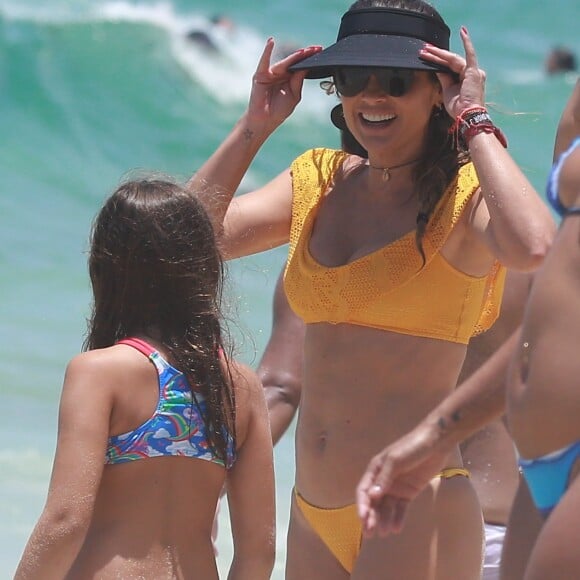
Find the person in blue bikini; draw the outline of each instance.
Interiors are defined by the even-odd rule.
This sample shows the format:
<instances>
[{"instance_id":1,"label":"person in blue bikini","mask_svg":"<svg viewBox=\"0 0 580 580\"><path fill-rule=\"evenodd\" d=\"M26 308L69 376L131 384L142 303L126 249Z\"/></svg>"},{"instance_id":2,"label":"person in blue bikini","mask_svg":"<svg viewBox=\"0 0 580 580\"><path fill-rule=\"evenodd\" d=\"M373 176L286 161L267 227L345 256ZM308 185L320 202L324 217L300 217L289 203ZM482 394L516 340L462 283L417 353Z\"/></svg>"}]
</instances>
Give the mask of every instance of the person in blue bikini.
<instances>
[{"instance_id":1,"label":"person in blue bikini","mask_svg":"<svg viewBox=\"0 0 580 580\"><path fill-rule=\"evenodd\" d=\"M57 446L46 505L22 555L15 579L198 578L217 580L218 576L211 535L218 497L226 484L235 551L228 578L240 580L268 579L274 563L274 495L272 450L266 406L259 380L253 371L231 359L227 353L220 310L224 268L210 220L195 195L172 182L151 177L124 182L105 203L94 224L88 261L94 302L84 352L68 363L61 397Z\"/></svg>"},{"instance_id":2,"label":"person in blue bikini","mask_svg":"<svg viewBox=\"0 0 580 580\"><path fill-rule=\"evenodd\" d=\"M577 539L580 534L580 479L576 477L580 471L580 392L578 380L580 369L578 350L580 342L580 80L566 108L563 119L569 118L569 126L562 125L558 132L555 153L556 159L548 180L547 199L562 219L557 237L544 265L536 274L530 299L527 306L518 356L514 361L508 393L508 416L510 429L520 456L519 462L533 502L544 521L536 527L537 537L528 543L528 553L519 553L519 568L512 562L504 571L503 578L566 580L577 577L580 570L580 554L577 548Z\"/></svg>"}]
</instances>

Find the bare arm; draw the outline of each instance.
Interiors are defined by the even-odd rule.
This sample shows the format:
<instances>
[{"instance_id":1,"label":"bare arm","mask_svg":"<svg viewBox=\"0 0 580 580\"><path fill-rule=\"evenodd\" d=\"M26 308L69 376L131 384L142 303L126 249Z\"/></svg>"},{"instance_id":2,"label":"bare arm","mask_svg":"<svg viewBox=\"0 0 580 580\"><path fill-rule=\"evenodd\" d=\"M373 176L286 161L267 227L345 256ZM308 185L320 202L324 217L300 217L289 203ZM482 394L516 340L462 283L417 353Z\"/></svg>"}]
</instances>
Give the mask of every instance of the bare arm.
<instances>
[{"instance_id":1,"label":"bare arm","mask_svg":"<svg viewBox=\"0 0 580 580\"><path fill-rule=\"evenodd\" d=\"M108 389L103 388L103 372L98 372L90 360L91 355L87 353L77 357L70 362L65 377L60 406L58 435L56 452L46 505L25 549L16 573L15 580L33 579L60 580L65 577L81 547L90 523L96 496L103 470L109 426L109 418L112 404Z\"/></svg>"},{"instance_id":2,"label":"bare arm","mask_svg":"<svg viewBox=\"0 0 580 580\"><path fill-rule=\"evenodd\" d=\"M549 248L555 232L555 224L548 209L529 181L511 157L509 153L493 134L478 133L469 140L469 151L479 178L484 203L478 205L474 222L474 232L488 252L509 268L526 271L536 269L541 263ZM421 55L432 61L446 66L460 75L460 82L454 82L450 74L438 74L443 90L443 98L449 114L454 118L470 108L484 105L485 72L479 69L475 51L467 31L462 28L461 36L465 50L465 57L431 46Z\"/></svg>"},{"instance_id":3,"label":"bare arm","mask_svg":"<svg viewBox=\"0 0 580 580\"><path fill-rule=\"evenodd\" d=\"M299 406L302 384L303 349L305 326L302 320L291 310L284 291L282 270L279 276L275 290L273 304L273 317L272 332L257 371L262 383L268 407L273 444L277 443L288 428Z\"/></svg>"},{"instance_id":4,"label":"bare arm","mask_svg":"<svg viewBox=\"0 0 580 580\"><path fill-rule=\"evenodd\" d=\"M576 137L580 137L580 80L578 80L561 116L557 130L554 153L554 161L568 148ZM580 149L576 148L566 160L560 171L558 190L560 200L565 207L578 207L580 200Z\"/></svg>"},{"instance_id":5,"label":"bare arm","mask_svg":"<svg viewBox=\"0 0 580 580\"><path fill-rule=\"evenodd\" d=\"M188 189L200 197L211 216L217 231L221 231L234 194L259 149L276 128L289 116L300 101L305 72L290 73L287 67L319 50L321 47L311 47L299 50L271 66L270 60L274 46L273 40L269 38L252 81L252 89L247 110L218 149L189 181ZM276 196L268 198L273 186L269 185L258 199L258 203L239 203L229 217L224 243L226 256L243 255L231 249L237 242L235 236L255 227L267 233L268 209L276 204ZM272 239L264 240L264 247L272 247L279 242L279 224L275 222L279 212L275 211L272 219L275 229ZM275 180L271 183L275 186L280 182ZM257 249L265 249L259 244Z\"/></svg>"},{"instance_id":6,"label":"bare arm","mask_svg":"<svg viewBox=\"0 0 580 580\"><path fill-rule=\"evenodd\" d=\"M560 119L556 134L554 150L554 161L558 158L561 153L566 150L574 138L580 135L580 79L578 79L570 97L566 104Z\"/></svg>"},{"instance_id":7,"label":"bare arm","mask_svg":"<svg viewBox=\"0 0 580 580\"><path fill-rule=\"evenodd\" d=\"M265 580L270 578L275 556L275 506L272 444L266 406L261 385L255 373L248 368L240 366L235 378L238 436L238 453L236 463L228 472L227 483L227 494L233 535L234 555L228 576L229 580Z\"/></svg>"},{"instance_id":8,"label":"bare arm","mask_svg":"<svg viewBox=\"0 0 580 580\"><path fill-rule=\"evenodd\" d=\"M482 133L473 137L470 142L470 153L480 178L481 190L486 203L481 209L486 224L481 228L482 238L493 254L507 267L522 271L531 271L539 267L548 251L555 232L555 224L548 208L516 164L494 135Z\"/></svg>"},{"instance_id":9,"label":"bare arm","mask_svg":"<svg viewBox=\"0 0 580 580\"><path fill-rule=\"evenodd\" d=\"M372 459L357 488L357 503L365 534L372 536L377 532L384 534L401 531L408 503L415 498L442 468L451 450L460 442L476 432L489 422L501 416L505 408L505 381L509 364L520 335L519 327L502 346L457 389L447 397L412 431L386 448Z\"/></svg>"}]
</instances>

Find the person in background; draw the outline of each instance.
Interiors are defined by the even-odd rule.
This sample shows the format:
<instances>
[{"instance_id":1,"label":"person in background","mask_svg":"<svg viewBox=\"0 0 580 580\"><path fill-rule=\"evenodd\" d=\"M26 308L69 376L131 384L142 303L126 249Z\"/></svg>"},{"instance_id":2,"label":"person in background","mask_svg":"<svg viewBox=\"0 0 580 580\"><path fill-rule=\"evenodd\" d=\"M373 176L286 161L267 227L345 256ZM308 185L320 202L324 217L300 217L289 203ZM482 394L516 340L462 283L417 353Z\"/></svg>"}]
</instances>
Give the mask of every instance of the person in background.
<instances>
[{"instance_id":1,"label":"person in background","mask_svg":"<svg viewBox=\"0 0 580 580\"><path fill-rule=\"evenodd\" d=\"M376 577L473 579L481 572L482 512L457 446L450 448L439 473L410 509L403 533L387 538L363 538L355 502L355 487L372 455L405 434L454 390L471 336L490 327L498 313L506 267L527 271L539 267L551 242L554 226L550 213L504 147L506 141L484 107L484 78L468 33L462 28L461 39L467 57L449 51L449 29L432 6L417 0L359 0L343 15L338 42L323 51L311 46L271 65L274 42L269 40L255 72L248 108L225 141L191 179L190 187L209 186L204 199L214 221L226 257L235 258L290 243L284 285L291 307L305 322L303 385L296 435L296 475L287 544L286 573L288 580L312 578L337 580ZM308 150L266 186L233 199L237 187L263 142L296 108L305 76L333 79L342 105L344 122L368 154L368 159L329 149Z\"/></svg>"},{"instance_id":2,"label":"person in background","mask_svg":"<svg viewBox=\"0 0 580 580\"><path fill-rule=\"evenodd\" d=\"M46 505L24 551L15 576L16 580L78 578L218 578L211 536L216 507L223 485L227 484L235 549L229 579L252 580L269 578L274 563L274 489L271 439L262 388L254 372L226 356L220 313L223 265L209 217L196 197L175 183L151 177L124 182L106 201L93 226L89 262L94 304L83 352L68 363L61 397L57 446Z\"/></svg>"},{"instance_id":3,"label":"person in background","mask_svg":"<svg viewBox=\"0 0 580 580\"><path fill-rule=\"evenodd\" d=\"M580 561L576 540L580 531L580 481L577 477L580 467L580 431L578 417L580 406L578 345L580 341L580 81L577 82L559 123L554 151L554 164L548 180L547 199L562 219L554 245L544 265L536 274L524 321L522 335L511 373L508 394L508 418L511 432L518 450L525 482L520 487L510 519L504 560L502 564L502 580L539 580L545 578L565 580L578 576Z\"/></svg>"},{"instance_id":4,"label":"person in background","mask_svg":"<svg viewBox=\"0 0 580 580\"><path fill-rule=\"evenodd\" d=\"M546 58L544 67L547 74L552 75L569 72L573 72L577 70L577 63L576 56L570 48L558 46L551 49Z\"/></svg>"},{"instance_id":5,"label":"person in background","mask_svg":"<svg viewBox=\"0 0 580 580\"><path fill-rule=\"evenodd\" d=\"M236 30L236 26L233 20L222 14L215 14L209 20L209 27L205 29L192 29L187 32L186 37L188 41L209 53L217 55L220 51L219 44L216 40L216 35L221 35L227 37L233 36Z\"/></svg>"}]
</instances>

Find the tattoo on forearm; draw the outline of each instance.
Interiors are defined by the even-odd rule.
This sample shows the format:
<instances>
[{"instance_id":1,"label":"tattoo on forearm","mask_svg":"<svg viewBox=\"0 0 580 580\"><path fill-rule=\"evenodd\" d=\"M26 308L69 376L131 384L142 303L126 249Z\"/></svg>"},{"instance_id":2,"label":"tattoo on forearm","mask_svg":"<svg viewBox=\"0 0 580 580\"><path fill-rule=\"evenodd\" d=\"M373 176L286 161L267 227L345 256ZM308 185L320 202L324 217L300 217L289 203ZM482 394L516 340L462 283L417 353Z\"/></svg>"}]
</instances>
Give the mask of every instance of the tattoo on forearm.
<instances>
[{"instance_id":1,"label":"tattoo on forearm","mask_svg":"<svg viewBox=\"0 0 580 580\"><path fill-rule=\"evenodd\" d=\"M448 422L444 417L440 417L438 420L438 425L441 430L444 431L448 428ZM461 419L461 414L459 410L457 410L451 414L451 419L452 423L458 423Z\"/></svg>"},{"instance_id":2,"label":"tattoo on forearm","mask_svg":"<svg viewBox=\"0 0 580 580\"><path fill-rule=\"evenodd\" d=\"M248 129L247 128L244 132L244 138L248 141L252 140L254 133L252 130Z\"/></svg>"}]
</instances>

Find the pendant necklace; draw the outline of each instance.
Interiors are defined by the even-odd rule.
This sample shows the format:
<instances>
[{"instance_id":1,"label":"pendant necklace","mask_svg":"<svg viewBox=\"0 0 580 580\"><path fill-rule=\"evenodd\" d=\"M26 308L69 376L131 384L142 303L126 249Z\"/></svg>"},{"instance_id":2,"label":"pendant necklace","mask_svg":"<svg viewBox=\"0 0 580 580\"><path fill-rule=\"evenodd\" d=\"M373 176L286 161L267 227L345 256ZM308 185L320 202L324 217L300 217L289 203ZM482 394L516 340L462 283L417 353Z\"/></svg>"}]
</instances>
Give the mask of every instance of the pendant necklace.
<instances>
[{"instance_id":1,"label":"pendant necklace","mask_svg":"<svg viewBox=\"0 0 580 580\"><path fill-rule=\"evenodd\" d=\"M391 176L390 174L391 170L397 169L403 167L413 164L419 161L419 158L411 161L397 165L389 167L379 167L372 165L369 161L368 166L371 168L382 172L382 181L385 182L389 180Z\"/></svg>"}]
</instances>

